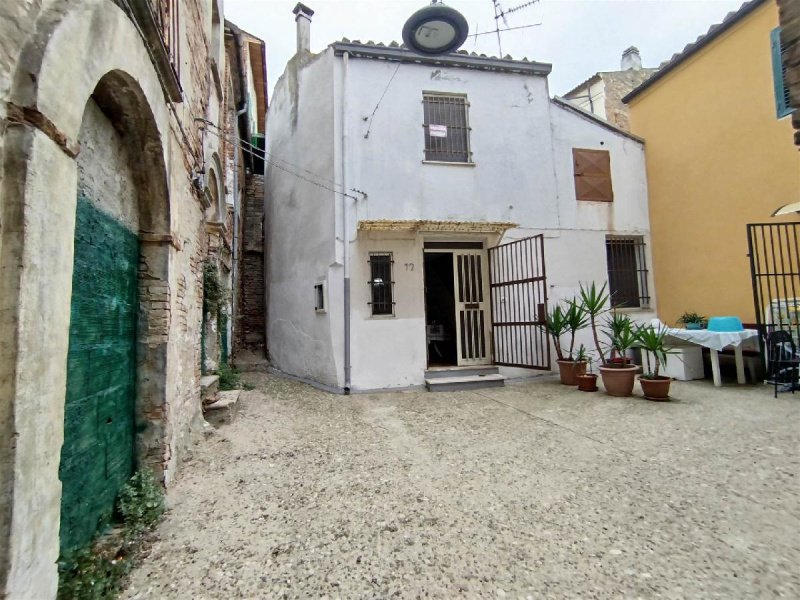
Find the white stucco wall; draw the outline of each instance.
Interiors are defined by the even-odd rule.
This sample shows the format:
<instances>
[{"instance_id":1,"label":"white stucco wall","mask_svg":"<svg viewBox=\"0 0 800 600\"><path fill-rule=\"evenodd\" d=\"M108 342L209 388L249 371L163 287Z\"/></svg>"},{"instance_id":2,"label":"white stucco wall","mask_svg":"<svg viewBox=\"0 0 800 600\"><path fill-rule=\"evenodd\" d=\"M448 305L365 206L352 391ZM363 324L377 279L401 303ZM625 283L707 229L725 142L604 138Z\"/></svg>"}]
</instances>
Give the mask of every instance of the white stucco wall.
<instances>
[{"instance_id":1,"label":"white stucco wall","mask_svg":"<svg viewBox=\"0 0 800 600\"><path fill-rule=\"evenodd\" d=\"M543 227L557 226L547 85L545 77L461 69L444 69L423 65L401 64L371 122L369 137L365 139L370 117L398 64L375 60L349 59L348 90L346 118L350 142L346 161L351 165L349 183L368 193L368 199L358 204L357 219L418 219L472 221L501 221L533 224ZM424 164L423 91L466 94L469 105L470 143L474 166L459 164ZM341 68L343 58L336 58L337 69Z\"/></svg>"},{"instance_id":2,"label":"white stucco wall","mask_svg":"<svg viewBox=\"0 0 800 600\"><path fill-rule=\"evenodd\" d=\"M295 57L275 87L267 121L267 151L273 164L267 164L265 222L267 246L268 297L267 302L267 338L272 364L283 371L338 387L343 386L343 371L336 361L341 361L343 328L342 287L342 264L336 261L334 212L340 197L301 178L313 173L327 181L326 187L335 179L333 93L333 71L330 54L315 56L306 55L301 62ZM325 282L327 307L325 312L316 312L314 304L314 284Z\"/></svg>"}]
</instances>

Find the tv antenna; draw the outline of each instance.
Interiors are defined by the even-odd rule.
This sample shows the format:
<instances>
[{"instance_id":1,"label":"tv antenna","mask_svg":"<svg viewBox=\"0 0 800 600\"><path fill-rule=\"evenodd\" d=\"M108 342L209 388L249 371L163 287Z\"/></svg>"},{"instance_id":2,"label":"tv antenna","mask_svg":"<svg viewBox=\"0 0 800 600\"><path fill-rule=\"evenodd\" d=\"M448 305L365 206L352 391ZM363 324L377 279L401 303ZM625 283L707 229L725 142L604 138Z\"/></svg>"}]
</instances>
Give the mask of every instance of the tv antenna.
<instances>
[{"instance_id":1,"label":"tv antenna","mask_svg":"<svg viewBox=\"0 0 800 600\"><path fill-rule=\"evenodd\" d=\"M475 37L476 43L478 35L484 35L495 34L497 38L499 56L503 57L501 39L501 33L514 30L524 29L541 25L541 22L521 26L511 27L508 22L505 16L526 9L536 4L541 0L531 0L507 9L503 9L499 0L492 0L494 12L495 26L494 30L485 32L477 32L469 37ZM501 19L505 27L503 28L499 27Z\"/></svg>"}]
</instances>

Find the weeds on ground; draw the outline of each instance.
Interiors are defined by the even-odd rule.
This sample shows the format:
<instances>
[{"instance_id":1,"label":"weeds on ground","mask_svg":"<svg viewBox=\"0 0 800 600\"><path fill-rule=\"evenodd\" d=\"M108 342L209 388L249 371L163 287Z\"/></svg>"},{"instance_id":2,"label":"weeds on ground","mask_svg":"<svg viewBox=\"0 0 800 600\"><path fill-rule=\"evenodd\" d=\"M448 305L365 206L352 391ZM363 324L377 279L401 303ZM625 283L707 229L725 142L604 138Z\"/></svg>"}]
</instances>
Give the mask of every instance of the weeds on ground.
<instances>
[{"instance_id":1,"label":"weeds on ground","mask_svg":"<svg viewBox=\"0 0 800 600\"><path fill-rule=\"evenodd\" d=\"M241 373L236 367L226 364L222 364L217 370L217 374L219 378L218 386L221 391L225 391L239 389L247 391L255 389L254 386L241 380Z\"/></svg>"},{"instance_id":2,"label":"weeds on ground","mask_svg":"<svg viewBox=\"0 0 800 600\"><path fill-rule=\"evenodd\" d=\"M59 559L59 577L58 600L110 600L116 598L142 550L146 534L154 528L160 520L165 510L163 490L150 471L143 470L136 473L120 491L117 502L117 512L122 521L122 529L97 539L89 547L69 553Z\"/></svg>"},{"instance_id":3,"label":"weeds on ground","mask_svg":"<svg viewBox=\"0 0 800 600\"><path fill-rule=\"evenodd\" d=\"M216 371L219 378L218 384L220 390L225 391L230 390L239 389L241 385L241 376L239 371L235 367L225 364L221 364Z\"/></svg>"}]
</instances>

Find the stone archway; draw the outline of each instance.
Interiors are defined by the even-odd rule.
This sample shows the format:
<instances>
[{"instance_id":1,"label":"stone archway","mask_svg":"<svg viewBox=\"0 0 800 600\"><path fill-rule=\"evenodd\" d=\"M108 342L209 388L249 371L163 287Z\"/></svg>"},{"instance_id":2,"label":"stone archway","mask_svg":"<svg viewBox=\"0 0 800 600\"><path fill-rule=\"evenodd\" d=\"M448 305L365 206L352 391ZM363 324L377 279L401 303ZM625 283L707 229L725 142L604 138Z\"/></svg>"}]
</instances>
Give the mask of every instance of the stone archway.
<instances>
[{"instance_id":1,"label":"stone archway","mask_svg":"<svg viewBox=\"0 0 800 600\"><path fill-rule=\"evenodd\" d=\"M138 460L161 469L170 460L164 392L168 375L167 341L170 323L170 258L179 242L173 241L163 143L169 133L169 117L157 75L135 26L111 0L52 0L39 15L14 74L7 104L12 118L3 132L2 229L0 233L0 332L11 332L0 345L0 397L8 399L0 412L0 595L27 598L54 597L57 585L61 492L58 470L63 436L72 279L80 130L87 101L91 96L130 144L136 144L140 163L133 177L138 191L140 261L139 294L141 298L136 356L139 416L144 426L136 441Z\"/></svg>"},{"instance_id":2,"label":"stone archway","mask_svg":"<svg viewBox=\"0 0 800 600\"><path fill-rule=\"evenodd\" d=\"M163 244L139 243L139 236L147 238L168 223L167 204L151 202L165 192L152 183L163 179L160 144L151 114L138 86L127 73L115 71L103 76L86 104L78 140L82 152L77 156L78 178L64 428L59 474L62 485L60 539L61 553L87 545L101 526L109 523L117 493L141 462L160 473L164 452L163 431L166 365L165 352L158 352L159 345L165 345L167 320L157 318L168 305L168 250ZM135 453L137 435L141 456Z\"/></svg>"}]
</instances>

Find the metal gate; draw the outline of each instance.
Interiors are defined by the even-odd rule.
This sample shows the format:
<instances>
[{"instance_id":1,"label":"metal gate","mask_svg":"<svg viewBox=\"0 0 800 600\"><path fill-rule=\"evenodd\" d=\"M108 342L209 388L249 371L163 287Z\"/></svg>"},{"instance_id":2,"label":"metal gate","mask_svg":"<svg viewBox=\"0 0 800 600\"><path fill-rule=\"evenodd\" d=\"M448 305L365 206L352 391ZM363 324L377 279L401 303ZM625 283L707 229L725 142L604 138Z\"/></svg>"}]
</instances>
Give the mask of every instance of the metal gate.
<instances>
[{"instance_id":1,"label":"metal gate","mask_svg":"<svg viewBox=\"0 0 800 600\"><path fill-rule=\"evenodd\" d=\"M796 342L800 339L800 223L747 224L747 233L755 314L759 330L768 333L777 329L789 331Z\"/></svg>"},{"instance_id":2,"label":"metal gate","mask_svg":"<svg viewBox=\"0 0 800 600\"><path fill-rule=\"evenodd\" d=\"M492 330L494 363L500 365L545 370L551 370L550 346L545 324L547 305L547 293L544 257L544 239L543 234L497 246L489 249L490 290L492 314Z\"/></svg>"}]
</instances>

